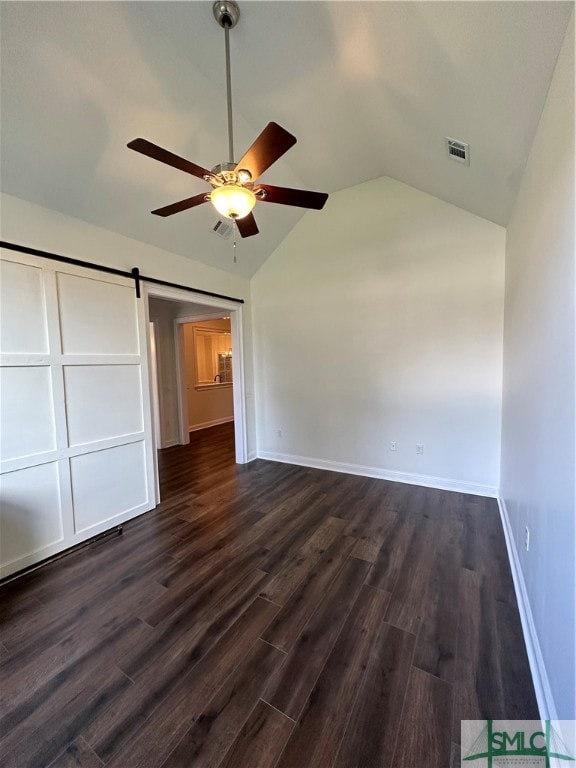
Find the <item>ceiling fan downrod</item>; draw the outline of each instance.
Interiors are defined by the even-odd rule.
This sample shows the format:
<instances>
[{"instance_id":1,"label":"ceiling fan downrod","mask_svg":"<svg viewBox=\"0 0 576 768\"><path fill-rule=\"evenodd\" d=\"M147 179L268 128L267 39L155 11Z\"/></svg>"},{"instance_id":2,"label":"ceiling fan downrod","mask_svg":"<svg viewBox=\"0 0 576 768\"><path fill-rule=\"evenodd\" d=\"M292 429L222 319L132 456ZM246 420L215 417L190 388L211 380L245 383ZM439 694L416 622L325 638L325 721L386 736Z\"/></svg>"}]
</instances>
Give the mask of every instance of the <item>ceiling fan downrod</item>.
<instances>
[{"instance_id":1,"label":"ceiling fan downrod","mask_svg":"<svg viewBox=\"0 0 576 768\"><path fill-rule=\"evenodd\" d=\"M228 134L229 163L234 164L233 135L232 108L231 79L229 32L238 23L240 12L237 3L233 0L216 0L213 6L213 14L218 24L224 29L225 37L226 77L227 100Z\"/></svg>"}]
</instances>

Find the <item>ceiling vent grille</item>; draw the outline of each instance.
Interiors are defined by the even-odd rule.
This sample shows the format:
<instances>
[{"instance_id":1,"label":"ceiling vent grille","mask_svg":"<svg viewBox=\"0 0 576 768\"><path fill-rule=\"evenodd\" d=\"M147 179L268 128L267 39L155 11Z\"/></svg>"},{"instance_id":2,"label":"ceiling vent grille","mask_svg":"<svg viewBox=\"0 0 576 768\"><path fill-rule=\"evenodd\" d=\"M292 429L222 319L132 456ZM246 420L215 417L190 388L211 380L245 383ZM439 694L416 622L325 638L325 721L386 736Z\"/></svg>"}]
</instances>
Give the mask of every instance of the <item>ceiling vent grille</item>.
<instances>
[{"instance_id":1,"label":"ceiling vent grille","mask_svg":"<svg viewBox=\"0 0 576 768\"><path fill-rule=\"evenodd\" d=\"M219 219L212 228L212 231L221 237L225 238L225 239L229 238L233 230L233 226Z\"/></svg>"},{"instance_id":2,"label":"ceiling vent grille","mask_svg":"<svg viewBox=\"0 0 576 768\"><path fill-rule=\"evenodd\" d=\"M445 137L446 145L449 157L455 161L463 164L469 166L470 162L470 157L469 146L467 143L447 137Z\"/></svg>"}]
</instances>

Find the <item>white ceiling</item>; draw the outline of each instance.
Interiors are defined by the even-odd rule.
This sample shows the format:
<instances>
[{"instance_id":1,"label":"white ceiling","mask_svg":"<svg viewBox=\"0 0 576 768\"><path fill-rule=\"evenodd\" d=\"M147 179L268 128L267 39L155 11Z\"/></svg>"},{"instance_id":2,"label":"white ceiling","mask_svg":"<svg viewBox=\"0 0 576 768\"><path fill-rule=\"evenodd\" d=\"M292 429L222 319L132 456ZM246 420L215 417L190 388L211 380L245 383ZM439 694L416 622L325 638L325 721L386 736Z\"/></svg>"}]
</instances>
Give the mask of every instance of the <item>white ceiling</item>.
<instances>
[{"instance_id":1,"label":"white ceiling","mask_svg":"<svg viewBox=\"0 0 576 768\"><path fill-rule=\"evenodd\" d=\"M231 35L236 160L271 119L298 136L298 143L266 173L262 181L332 193L385 174L502 225L507 222L570 14L573 2L251 2L240 0L241 19ZM239 274L252 275L304 213L299 209L258 202L255 212L261 234L238 243L238 264L232 263L232 244L209 231L217 217L209 204L162 220L148 211L202 191L207 184L127 149L126 143L139 135L208 168L227 158L223 32L212 17L212 1L200 2L2 2L2 113L2 191L162 248ZM469 142L472 162L468 168L447 159L444 144L445 135ZM323 212L310 212L321 224Z\"/></svg>"}]
</instances>

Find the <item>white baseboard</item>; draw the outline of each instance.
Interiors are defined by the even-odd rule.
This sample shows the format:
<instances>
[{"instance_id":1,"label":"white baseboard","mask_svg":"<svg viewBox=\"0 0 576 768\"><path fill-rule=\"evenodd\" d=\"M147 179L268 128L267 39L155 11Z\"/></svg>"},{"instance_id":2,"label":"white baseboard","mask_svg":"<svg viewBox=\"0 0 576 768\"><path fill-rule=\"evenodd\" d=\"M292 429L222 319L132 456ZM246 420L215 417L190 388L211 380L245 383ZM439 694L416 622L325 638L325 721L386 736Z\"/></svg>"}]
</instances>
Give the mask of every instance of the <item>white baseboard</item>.
<instances>
[{"instance_id":1,"label":"white baseboard","mask_svg":"<svg viewBox=\"0 0 576 768\"><path fill-rule=\"evenodd\" d=\"M381 479L415 485L430 487L439 489L489 497L497 497L497 491L495 487L450 479L401 472L374 467L330 461L301 456L264 451L258 451L258 458L326 470Z\"/></svg>"},{"instance_id":2,"label":"white baseboard","mask_svg":"<svg viewBox=\"0 0 576 768\"><path fill-rule=\"evenodd\" d=\"M538 638L517 550L514 539L505 501L499 494L497 498L501 517L520 616L530 668L541 720L558 720L557 712Z\"/></svg>"},{"instance_id":3,"label":"white baseboard","mask_svg":"<svg viewBox=\"0 0 576 768\"><path fill-rule=\"evenodd\" d=\"M258 455L256 451L252 451L248 453L247 459L247 463L249 463L257 459L258 457Z\"/></svg>"},{"instance_id":4,"label":"white baseboard","mask_svg":"<svg viewBox=\"0 0 576 768\"><path fill-rule=\"evenodd\" d=\"M161 448L166 448L175 446L179 444L179 442L177 438L173 438L164 442Z\"/></svg>"},{"instance_id":5,"label":"white baseboard","mask_svg":"<svg viewBox=\"0 0 576 768\"><path fill-rule=\"evenodd\" d=\"M234 421L234 417L233 416L227 417L213 420L189 426L189 431L191 432L200 430L218 425Z\"/></svg>"}]
</instances>

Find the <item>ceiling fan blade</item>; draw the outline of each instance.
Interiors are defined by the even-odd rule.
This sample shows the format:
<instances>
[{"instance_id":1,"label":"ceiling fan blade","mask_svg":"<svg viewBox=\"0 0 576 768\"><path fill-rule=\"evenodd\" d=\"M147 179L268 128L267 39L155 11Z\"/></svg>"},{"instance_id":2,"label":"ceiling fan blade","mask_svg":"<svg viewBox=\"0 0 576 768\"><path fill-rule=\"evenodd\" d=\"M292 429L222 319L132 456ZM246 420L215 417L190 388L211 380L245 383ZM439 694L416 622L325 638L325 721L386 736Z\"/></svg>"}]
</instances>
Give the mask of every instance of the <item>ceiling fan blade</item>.
<instances>
[{"instance_id":1,"label":"ceiling fan blade","mask_svg":"<svg viewBox=\"0 0 576 768\"><path fill-rule=\"evenodd\" d=\"M243 238L255 235L259 233L259 231L253 214L250 213L242 218L236 220L236 224L240 233Z\"/></svg>"},{"instance_id":2,"label":"ceiling fan blade","mask_svg":"<svg viewBox=\"0 0 576 768\"><path fill-rule=\"evenodd\" d=\"M142 138L137 138L128 143L127 147L151 158L176 168L199 178L204 178L205 175L212 176L211 172L185 159Z\"/></svg>"},{"instance_id":3,"label":"ceiling fan blade","mask_svg":"<svg viewBox=\"0 0 576 768\"><path fill-rule=\"evenodd\" d=\"M325 203L328 198L328 194L303 190L260 184L253 190L260 201L301 207L318 210L322 209ZM265 195L259 196L257 192L264 189Z\"/></svg>"},{"instance_id":4,"label":"ceiling fan blade","mask_svg":"<svg viewBox=\"0 0 576 768\"><path fill-rule=\"evenodd\" d=\"M297 139L290 133L274 122L270 122L257 138L236 166L236 170L247 169L251 174L254 181L288 150L296 143Z\"/></svg>"},{"instance_id":5,"label":"ceiling fan blade","mask_svg":"<svg viewBox=\"0 0 576 768\"><path fill-rule=\"evenodd\" d=\"M197 206L207 201L208 193L201 193L194 196L152 211L151 213L159 216L166 217Z\"/></svg>"}]
</instances>

